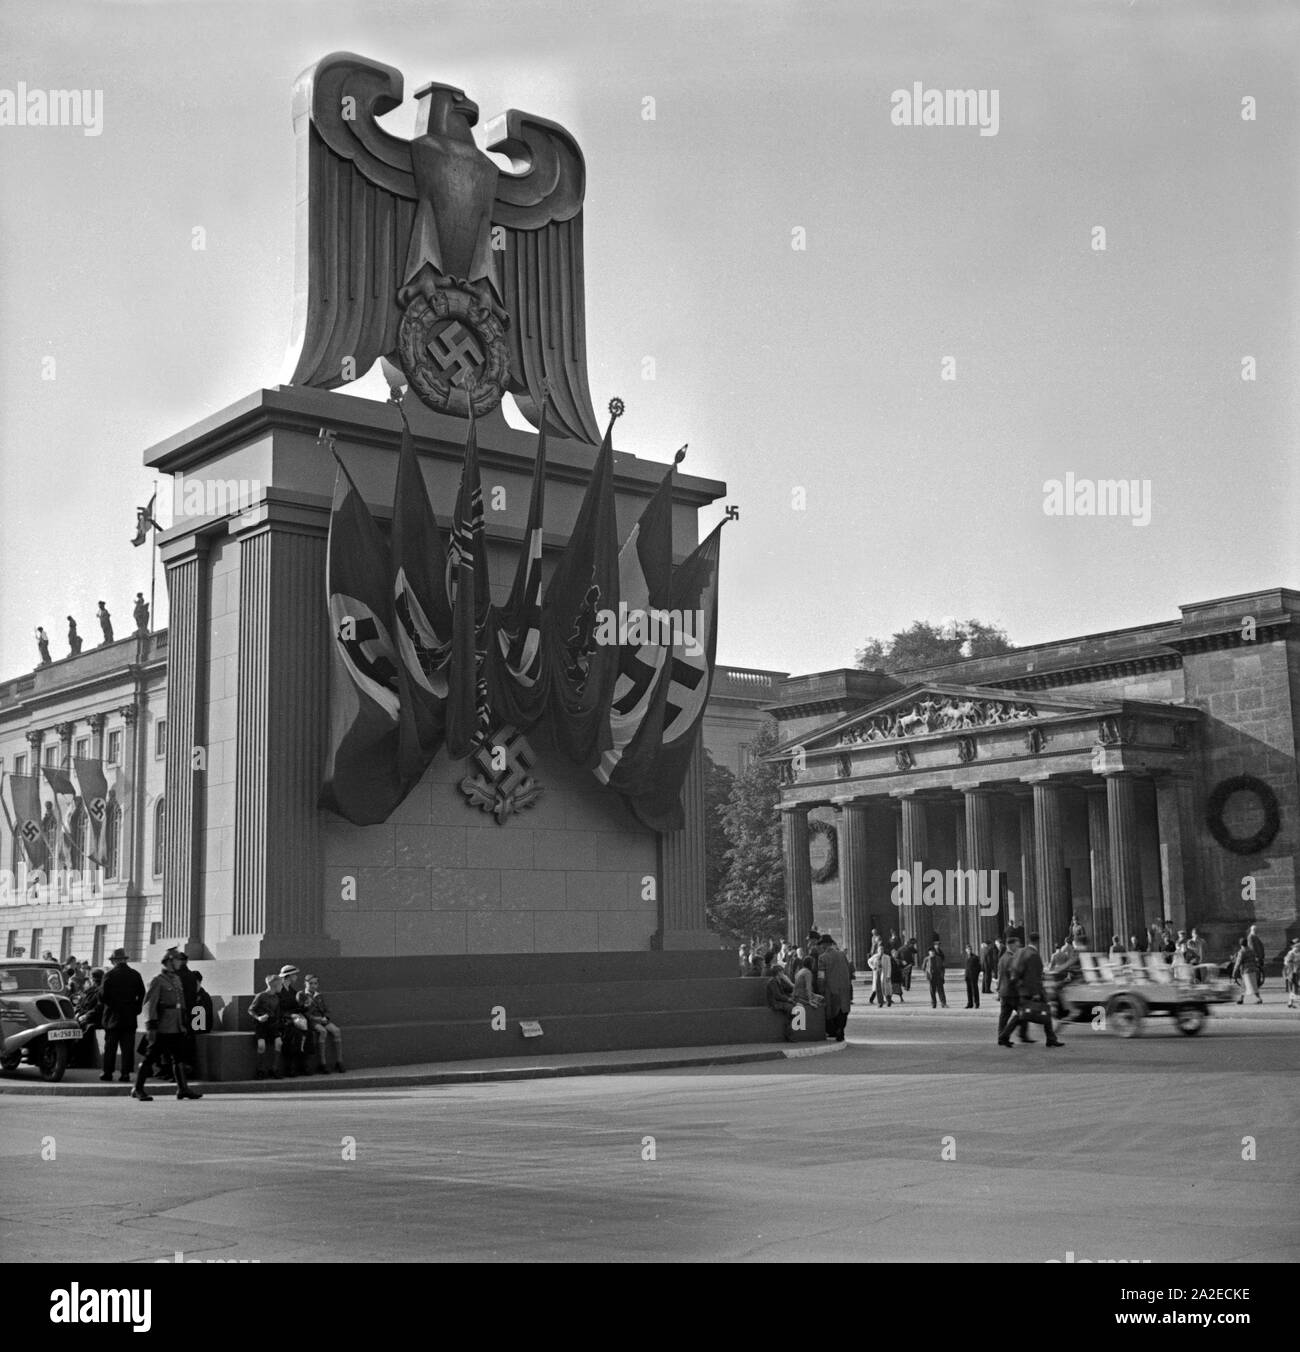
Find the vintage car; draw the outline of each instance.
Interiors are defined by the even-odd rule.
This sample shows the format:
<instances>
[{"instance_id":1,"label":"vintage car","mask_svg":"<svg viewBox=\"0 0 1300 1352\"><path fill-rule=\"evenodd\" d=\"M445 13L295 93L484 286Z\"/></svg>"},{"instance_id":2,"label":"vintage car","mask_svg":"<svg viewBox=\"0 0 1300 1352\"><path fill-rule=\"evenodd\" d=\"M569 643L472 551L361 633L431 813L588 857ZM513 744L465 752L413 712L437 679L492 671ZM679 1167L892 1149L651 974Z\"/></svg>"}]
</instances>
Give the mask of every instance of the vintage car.
<instances>
[{"instance_id":1,"label":"vintage car","mask_svg":"<svg viewBox=\"0 0 1300 1352\"><path fill-rule=\"evenodd\" d=\"M1137 1036L1147 1016L1170 1015L1181 1033L1197 1034L1206 1022L1211 1005L1232 999L1232 983L1218 977L1215 964L1195 965L1168 961L1163 954L1133 952L1107 955L1085 951L1078 954L1078 965L1066 970L1048 970L1044 975L1045 992L1059 1018L1072 1021L1096 1020L1100 1011L1105 1021L1098 1024L1122 1037Z\"/></svg>"},{"instance_id":2,"label":"vintage car","mask_svg":"<svg viewBox=\"0 0 1300 1352\"><path fill-rule=\"evenodd\" d=\"M27 959L0 959L0 1074L15 1075L24 1060L38 1069L42 1079L53 1082L63 1078L71 1051L83 1037L83 1030L74 1017L73 1006L65 991L61 970L56 962Z\"/></svg>"}]
</instances>

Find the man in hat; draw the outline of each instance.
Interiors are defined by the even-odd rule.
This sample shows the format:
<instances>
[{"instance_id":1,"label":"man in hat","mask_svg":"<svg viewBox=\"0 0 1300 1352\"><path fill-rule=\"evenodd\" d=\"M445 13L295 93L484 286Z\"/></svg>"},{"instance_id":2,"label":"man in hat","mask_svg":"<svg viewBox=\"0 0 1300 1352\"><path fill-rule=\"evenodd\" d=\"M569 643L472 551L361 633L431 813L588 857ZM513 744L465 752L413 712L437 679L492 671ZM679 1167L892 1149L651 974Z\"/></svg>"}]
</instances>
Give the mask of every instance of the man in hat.
<instances>
[{"instance_id":1,"label":"man in hat","mask_svg":"<svg viewBox=\"0 0 1300 1352\"><path fill-rule=\"evenodd\" d=\"M845 1041L845 1029L853 998L852 983L852 972L846 957L837 947L829 933L820 937L818 972L825 982L823 986L826 1036L840 1042Z\"/></svg>"},{"instance_id":2,"label":"man in hat","mask_svg":"<svg viewBox=\"0 0 1300 1352\"><path fill-rule=\"evenodd\" d=\"M197 1051L196 1040L193 1028L193 1012L198 1002L198 976L189 967L188 956L183 949L177 949L176 974L180 981L184 995L183 1026L184 1052L183 1057L187 1073L192 1077L197 1077Z\"/></svg>"},{"instance_id":3,"label":"man in hat","mask_svg":"<svg viewBox=\"0 0 1300 1352\"><path fill-rule=\"evenodd\" d=\"M299 1007L298 990L294 983L300 969L291 964L286 964L279 970L280 986L278 994L281 1016L282 1050L286 1075L307 1074L306 1064L309 1035L309 1023Z\"/></svg>"},{"instance_id":4,"label":"man in hat","mask_svg":"<svg viewBox=\"0 0 1300 1352\"><path fill-rule=\"evenodd\" d=\"M169 1060L175 1077L178 1100L202 1098L202 1094L189 1088L184 1065L184 1022L185 995L177 971L180 955L174 947L164 952L161 971L152 980L146 992L144 1006L146 1034L148 1049L137 1071L131 1097L143 1101L152 1101L152 1097L145 1091L145 1082L160 1059Z\"/></svg>"}]
</instances>

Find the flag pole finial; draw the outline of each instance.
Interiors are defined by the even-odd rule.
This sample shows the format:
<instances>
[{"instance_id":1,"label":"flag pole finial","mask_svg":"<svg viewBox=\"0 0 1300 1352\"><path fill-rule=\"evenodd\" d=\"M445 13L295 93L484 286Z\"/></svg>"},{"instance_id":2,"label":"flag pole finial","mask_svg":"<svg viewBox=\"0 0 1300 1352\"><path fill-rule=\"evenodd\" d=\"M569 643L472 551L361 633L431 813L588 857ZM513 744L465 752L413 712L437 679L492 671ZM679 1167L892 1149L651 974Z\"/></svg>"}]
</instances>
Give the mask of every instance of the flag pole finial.
<instances>
[{"instance_id":1,"label":"flag pole finial","mask_svg":"<svg viewBox=\"0 0 1300 1352\"><path fill-rule=\"evenodd\" d=\"M677 451L674 456L673 465L679 465L685 458L689 443L684 443Z\"/></svg>"},{"instance_id":2,"label":"flag pole finial","mask_svg":"<svg viewBox=\"0 0 1300 1352\"><path fill-rule=\"evenodd\" d=\"M625 403L620 397L616 396L609 401L608 408L611 419L616 420L624 414L625 410Z\"/></svg>"}]
</instances>

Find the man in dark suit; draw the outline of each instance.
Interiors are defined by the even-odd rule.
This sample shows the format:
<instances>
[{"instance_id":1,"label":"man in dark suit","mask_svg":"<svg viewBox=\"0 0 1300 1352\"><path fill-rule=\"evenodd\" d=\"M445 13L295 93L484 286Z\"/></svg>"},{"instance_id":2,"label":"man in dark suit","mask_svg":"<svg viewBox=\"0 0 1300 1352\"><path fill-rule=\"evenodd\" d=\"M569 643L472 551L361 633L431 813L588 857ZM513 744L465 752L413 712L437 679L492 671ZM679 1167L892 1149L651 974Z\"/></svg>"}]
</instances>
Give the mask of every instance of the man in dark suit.
<instances>
[{"instance_id":1,"label":"man in dark suit","mask_svg":"<svg viewBox=\"0 0 1300 1352\"><path fill-rule=\"evenodd\" d=\"M1046 1044L1049 1048L1060 1048L1065 1044L1055 1035L1043 983L1043 963L1038 949L1039 935L1035 932L1029 935L1029 941L1017 956L1012 972L1018 989L1019 1003L1022 1009L1029 1000L1043 1001ZM1017 1015L1017 1025L1023 1027L1027 1022L1022 1014Z\"/></svg>"},{"instance_id":2,"label":"man in dark suit","mask_svg":"<svg viewBox=\"0 0 1300 1352\"><path fill-rule=\"evenodd\" d=\"M145 999L145 987L140 974L128 965L129 959L125 949L117 948L111 955L112 970L105 977L102 989L102 1024L105 1034L102 1081L111 1081L118 1048L121 1052L121 1070L119 1082L130 1081L134 1061L134 1043L138 1017Z\"/></svg>"},{"instance_id":3,"label":"man in dark suit","mask_svg":"<svg viewBox=\"0 0 1300 1352\"><path fill-rule=\"evenodd\" d=\"M997 974L997 992L1000 1004L1000 1011L997 1035L998 1046L1011 1047L1010 1033L1017 1026L1018 996L1014 973L1014 965L1020 949L1020 939L1018 933L1010 931L1007 937L1007 945L998 961ZM1020 1037L1024 1042L1029 1040L1022 1028Z\"/></svg>"},{"instance_id":4,"label":"man in dark suit","mask_svg":"<svg viewBox=\"0 0 1300 1352\"><path fill-rule=\"evenodd\" d=\"M852 970L846 957L836 946L830 935L822 935L819 942L819 964L818 975L823 984L826 1037L841 1042L845 1041L845 1031L853 997L852 984Z\"/></svg>"}]
</instances>

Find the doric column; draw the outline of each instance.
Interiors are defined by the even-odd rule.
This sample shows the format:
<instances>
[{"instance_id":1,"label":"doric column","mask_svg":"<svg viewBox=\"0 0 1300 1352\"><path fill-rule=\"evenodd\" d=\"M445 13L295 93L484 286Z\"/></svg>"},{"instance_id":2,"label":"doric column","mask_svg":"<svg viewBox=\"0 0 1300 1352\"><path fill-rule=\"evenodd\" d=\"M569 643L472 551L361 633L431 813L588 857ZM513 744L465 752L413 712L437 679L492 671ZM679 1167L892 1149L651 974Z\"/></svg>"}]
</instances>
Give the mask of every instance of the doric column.
<instances>
[{"instance_id":1,"label":"doric column","mask_svg":"<svg viewBox=\"0 0 1300 1352\"><path fill-rule=\"evenodd\" d=\"M200 920L198 912L203 851L201 804L203 774L192 765L193 749L205 746L207 698L208 546L204 536L191 536L171 558L164 549L169 608L167 695L166 798L164 821L162 920L162 940L188 944L198 931Z\"/></svg>"},{"instance_id":2,"label":"doric column","mask_svg":"<svg viewBox=\"0 0 1300 1352\"><path fill-rule=\"evenodd\" d=\"M861 969L865 967L870 929L867 877L868 832L868 805L864 800L835 799L839 810L839 870L841 889L841 922L843 934L842 946L856 968Z\"/></svg>"},{"instance_id":3,"label":"doric column","mask_svg":"<svg viewBox=\"0 0 1300 1352\"><path fill-rule=\"evenodd\" d=\"M1155 787L1162 885L1164 896L1164 913L1175 929L1188 928L1202 919L1199 892L1199 875L1195 846L1196 834L1193 778L1190 774L1172 773L1155 777Z\"/></svg>"},{"instance_id":4,"label":"doric column","mask_svg":"<svg viewBox=\"0 0 1300 1352\"><path fill-rule=\"evenodd\" d=\"M1035 883L1040 933L1044 948L1055 945L1066 932L1068 922L1060 786L1053 781L1039 780L1032 784L1036 859Z\"/></svg>"},{"instance_id":5,"label":"doric column","mask_svg":"<svg viewBox=\"0 0 1300 1352\"><path fill-rule=\"evenodd\" d=\"M1121 935L1121 941L1127 946L1129 939L1141 926L1141 879L1138 846L1136 783L1132 773L1120 771L1106 776L1111 896L1114 931Z\"/></svg>"},{"instance_id":6,"label":"doric column","mask_svg":"<svg viewBox=\"0 0 1300 1352\"><path fill-rule=\"evenodd\" d=\"M1089 932L1090 947L1104 954L1109 948L1112 937L1115 932L1111 890L1107 796L1103 786L1089 786L1086 791L1092 898L1092 914ZM1121 941L1127 943L1126 933Z\"/></svg>"},{"instance_id":7,"label":"doric column","mask_svg":"<svg viewBox=\"0 0 1300 1352\"><path fill-rule=\"evenodd\" d=\"M992 800L989 790L977 788L963 790L966 868L976 870L978 883L985 880L997 896L999 891L998 879L994 875ZM972 945L978 950L979 943L995 938L999 928L997 912L983 917L978 910L973 910L970 929Z\"/></svg>"},{"instance_id":8,"label":"doric column","mask_svg":"<svg viewBox=\"0 0 1300 1352\"><path fill-rule=\"evenodd\" d=\"M1028 934L1040 928L1038 910L1036 886L1036 862L1034 806L1032 796L1026 796L1019 799L1019 822L1021 893L1017 924L1026 939Z\"/></svg>"},{"instance_id":9,"label":"doric column","mask_svg":"<svg viewBox=\"0 0 1300 1352\"><path fill-rule=\"evenodd\" d=\"M925 801L910 793L900 794L902 810L901 843L899 866L911 879L914 875L913 865L919 863L923 871L928 850L928 839ZM922 952L928 947L933 927L925 924L926 911L920 897L913 896L909 907L905 908L905 916L900 912L900 924L904 924L905 930L901 937L915 937Z\"/></svg>"},{"instance_id":10,"label":"doric column","mask_svg":"<svg viewBox=\"0 0 1300 1352\"><path fill-rule=\"evenodd\" d=\"M699 733L681 792L685 821L683 829L660 835L662 946L666 950L718 948L719 939L707 926L706 897L704 776Z\"/></svg>"},{"instance_id":11,"label":"doric column","mask_svg":"<svg viewBox=\"0 0 1300 1352\"><path fill-rule=\"evenodd\" d=\"M797 946L803 943L813 923L811 868L808 825L809 805L801 803L789 803L780 806L787 920L787 940Z\"/></svg>"}]
</instances>

